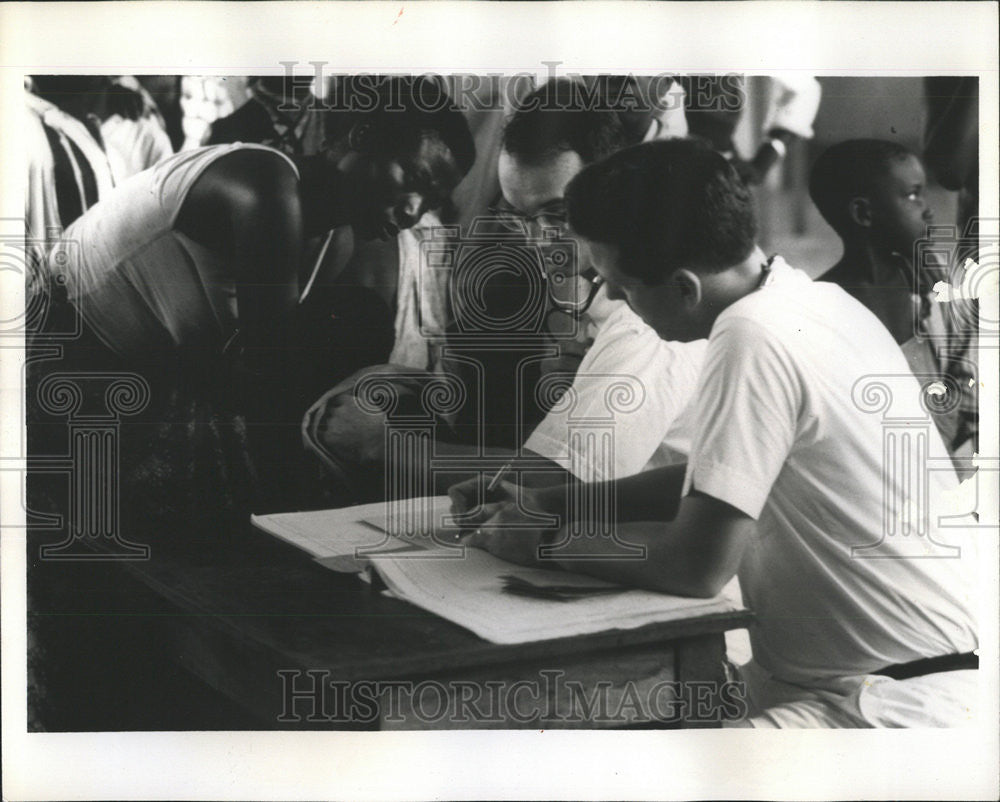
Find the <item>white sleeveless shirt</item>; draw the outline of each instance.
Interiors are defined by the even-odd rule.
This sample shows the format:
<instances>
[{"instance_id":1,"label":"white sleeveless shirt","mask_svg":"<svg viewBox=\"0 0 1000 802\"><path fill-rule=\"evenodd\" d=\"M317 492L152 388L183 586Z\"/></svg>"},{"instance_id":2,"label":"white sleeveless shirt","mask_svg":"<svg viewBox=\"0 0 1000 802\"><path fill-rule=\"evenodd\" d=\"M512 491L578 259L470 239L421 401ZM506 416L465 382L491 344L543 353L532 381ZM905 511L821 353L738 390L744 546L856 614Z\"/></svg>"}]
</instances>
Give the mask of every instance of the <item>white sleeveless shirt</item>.
<instances>
[{"instance_id":1,"label":"white sleeveless shirt","mask_svg":"<svg viewBox=\"0 0 1000 802\"><path fill-rule=\"evenodd\" d=\"M236 290L232 266L224 258L174 229L176 219L191 187L206 168L220 158L240 149L263 149L288 162L298 172L291 160L279 151L259 145L237 143L183 151L128 179L71 225L49 255L49 272L64 276L68 297L86 322L108 347L125 358L177 346L220 348L237 327Z\"/></svg>"}]
</instances>

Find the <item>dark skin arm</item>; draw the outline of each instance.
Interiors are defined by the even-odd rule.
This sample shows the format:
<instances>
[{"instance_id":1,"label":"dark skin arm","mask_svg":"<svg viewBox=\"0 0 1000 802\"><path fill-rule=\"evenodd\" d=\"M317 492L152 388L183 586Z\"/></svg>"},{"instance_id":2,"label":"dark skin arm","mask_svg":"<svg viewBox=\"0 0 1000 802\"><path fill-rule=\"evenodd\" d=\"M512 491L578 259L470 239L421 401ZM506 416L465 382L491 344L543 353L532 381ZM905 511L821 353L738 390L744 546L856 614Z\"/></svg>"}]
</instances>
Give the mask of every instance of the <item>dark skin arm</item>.
<instances>
[{"instance_id":1,"label":"dark skin arm","mask_svg":"<svg viewBox=\"0 0 1000 802\"><path fill-rule=\"evenodd\" d=\"M485 447L485 456L497 459L506 459L510 464L510 468L502 475L510 480L515 480L524 487L539 488L558 486L563 487L576 480L569 472L555 462L525 449L522 456L518 457L510 450L496 447ZM435 447L435 453L439 456L464 457L474 457L482 452L471 446L438 441ZM462 478L463 471L453 474L436 473L434 488L435 494L445 494L454 483ZM484 487L488 485L499 469L490 469L482 475L467 480Z\"/></svg>"},{"instance_id":2,"label":"dark skin arm","mask_svg":"<svg viewBox=\"0 0 1000 802\"><path fill-rule=\"evenodd\" d=\"M386 420L384 415L376 415L361 409L352 394L338 386L318 400L305 414L302 425L303 441L335 460L339 458L350 464L385 467ZM482 451L473 446L439 440L434 445L434 453L440 457L464 457L466 464L481 456L514 463L505 475L508 479L516 478L521 484L532 487L556 485L563 486L574 478L555 462L527 450L519 458L509 449L488 447ZM466 466L453 473L434 472L434 492L443 495L451 485L469 473ZM421 454L410 452L403 458L410 460L408 464L397 464L395 469L414 473L428 470ZM477 489L483 481L477 476L468 480ZM489 482L492 472L484 481Z\"/></svg>"},{"instance_id":3,"label":"dark skin arm","mask_svg":"<svg viewBox=\"0 0 1000 802\"><path fill-rule=\"evenodd\" d=\"M237 295L239 324L246 345L265 345L270 325L295 306L299 295L298 270L303 238L301 209L295 172L287 162L264 150L235 151L219 159L207 168L191 187L175 223L176 229L200 244L221 254L232 266Z\"/></svg>"}]
</instances>

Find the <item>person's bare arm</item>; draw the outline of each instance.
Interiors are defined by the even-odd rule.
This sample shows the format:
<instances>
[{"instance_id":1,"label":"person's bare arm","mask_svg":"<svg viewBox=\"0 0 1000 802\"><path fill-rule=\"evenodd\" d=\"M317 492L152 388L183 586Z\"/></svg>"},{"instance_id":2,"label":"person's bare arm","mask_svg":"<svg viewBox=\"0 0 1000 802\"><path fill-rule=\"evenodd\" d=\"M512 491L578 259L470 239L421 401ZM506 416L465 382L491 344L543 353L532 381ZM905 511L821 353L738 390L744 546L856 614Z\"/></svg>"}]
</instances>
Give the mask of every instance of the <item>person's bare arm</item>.
<instances>
[{"instance_id":1,"label":"person's bare arm","mask_svg":"<svg viewBox=\"0 0 1000 802\"><path fill-rule=\"evenodd\" d=\"M487 485L500 470L507 479L513 479L523 486L532 488L565 487L568 483L578 481L565 468L550 460L526 449L520 456L509 449L497 447L486 447L482 451L469 445L438 441L435 445L435 454L439 456L471 458L464 463L463 470L457 470L453 473L435 472L435 494L446 494L455 483L463 480L478 485ZM475 476L470 476L469 463L479 455L490 460L491 468L483 472L475 471ZM507 460L501 467L494 467L498 460Z\"/></svg>"},{"instance_id":2,"label":"person's bare arm","mask_svg":"<svg viewBox=\"0 0 1000 802\"><path fill-rule=\"evenodd\" d=\"M541 502L547 491L535 491L506 484L496 492L495 499L471 515L466 522L471 531L463 542L515 563L564 569L589 574L621 584L684 596L709 597L716 595L735 574L747 544L755 531L756 522L732 506L707 495L693 493L681 501L676 516L670 521L638 521L615 525L616 537L576 537L565 526L556 531L542 527L526 529L526 512L554 512ZM619 541L644 547L643 556L625 555ZM450 494L455 502L453 511L461 512L465 496L452 488ZM595 552L605 554L605 560L594 556Z\"/></svg>"},{"instance_id":3,"label":"person's bare arm","mask_svg":"<svg viewBox=\"0 0 1000 802\"><path fill-rule=\"evenodd\" d=\"M682 463L644 471L621 479L594 484L593 489L595 496L604 495L611 491L616 497L617 523L626 523L640 521L669 521L677 514L687 465ZM566 507L566 484L548 483L537 494L542 509L553 514L562 514Z\"/></svg>"},{"instance_id":4,"label":"person's bare arm","mask_svg":"<svg viewBox=\"0 0 1000 802\"><path fill-rule=\"evenodd\" d=\"M620 540L643 547L646 555L638 559L622 559L621 547L609 538L569 538L552 554L552 559L563 569L589 574L621 584L684 596L709 597L717 595L736 572L747 544L754 533L756 522L733 507L712 497L693 493L682 501L677 516L670 522L640 522L618 525L616 533ZM574 555L584 549L591 556L595 550L607 550L608 559L577 559Z\"/></svg>"},{"instance_id":5,"label":"person's bare arm","mask_svg":"<svg viewBox=\"0 0 1000 802\"><path fill-rule=\"evenodd\" d=\"M353 380L347 380L325 394L313 404L304 416L301 429L304 444L328 463L340 470L349 465L380 470L383 474L392 469L413 476L419 471L427 471L426 457L418 450L410 449L397 456L391 467L387 462L386 442L387 420L385 415L362 409L351 389ZM526 449L520 456L509 449L494 447L479 448L469 445L438 440L433 445L433 454L438 457L462 458L454 471L435 470L432 479L435 494L444 494L455 483L466 480L478 488L506 463L511 464L505 476L529 487L565 486L575 478L556 463ZM489 459L490 468L482 472L475 470L476 462Z\"/></svg>"},{"instance_id":6,"label":"person's bare arm","mask_svg":"<svg viewBox=\"0 0 1000 802\"><path fill-rule=\"evenodd\" d=\"M556 517L561 525L568 521L569 493L571 484L582 485L577 479L567 472L553 472L551 482L541 481L533 485L522 480L518 483L502 481L494 494L484 494L482 480L479 476L458 481L446 489L452 500L452 511L457 514L472 513L466 520L470 530L485 523L508 523L516 520L524 523L526 516L514 501L519 497L527 510ZM616 525L653 521L670 521L678 514L687 465L677 464L654 469L610 482L589 484L583 492L593 492L594 497L606 497L610 493L615 495Z\"/></svg>"},{"instance_id":7,"label":"person's bare arm","mask_svg":"<svg viewBox=\"0 0 1000 802\"><path fill-rule=\"evenodd\" d=\"M232 266L237 295L238 323L246 345L267 345L269 326L295 306L299 291L297 274L302 243L302 219L295 172L286 161L267 151L254 149L236 151L219 159L208 167L191 187L175 223L177 230L199 243L221 254Z\"/></svg>"}]
</instances>

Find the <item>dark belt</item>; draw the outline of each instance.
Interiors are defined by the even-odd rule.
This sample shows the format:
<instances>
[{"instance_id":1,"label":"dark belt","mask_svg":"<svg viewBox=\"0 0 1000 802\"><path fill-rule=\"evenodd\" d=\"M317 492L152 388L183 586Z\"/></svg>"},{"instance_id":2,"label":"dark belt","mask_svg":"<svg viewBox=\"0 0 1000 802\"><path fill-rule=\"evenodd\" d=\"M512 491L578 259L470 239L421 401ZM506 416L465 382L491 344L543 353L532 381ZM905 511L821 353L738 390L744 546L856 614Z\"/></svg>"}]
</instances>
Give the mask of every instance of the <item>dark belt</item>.
<instances>
[{"instance_id":1,"label":"dark belt","mask_svg":"<svg viewBox=\"0 0 1000 802\"><path fill-rule=\"evenodd\" d=\"M936 673L960 670L979 669L979 657L973 652L946 655L930 658L926 658L904 663L891 665L869 673L890 677L897 680L902 680Z\"/></svg>"}]
</instances>

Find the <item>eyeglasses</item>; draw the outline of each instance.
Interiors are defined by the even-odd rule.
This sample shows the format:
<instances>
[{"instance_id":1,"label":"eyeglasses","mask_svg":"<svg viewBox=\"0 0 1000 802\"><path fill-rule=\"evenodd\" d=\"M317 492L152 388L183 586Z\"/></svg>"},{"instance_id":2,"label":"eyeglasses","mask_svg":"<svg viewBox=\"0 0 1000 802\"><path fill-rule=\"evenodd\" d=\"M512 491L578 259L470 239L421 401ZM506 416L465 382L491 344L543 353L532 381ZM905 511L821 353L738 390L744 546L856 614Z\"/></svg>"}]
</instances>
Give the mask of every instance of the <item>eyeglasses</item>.
<instances>
[{"instance_id":1,"label":"eyeglasses","mask_svg":"<svg viewBox=\"0 0 1000 802\"><path fill-rule=\"evenodd\" d=\"M605 280L600 275L568 274L551 273L545 272L545 277L549 298L553 306L557 311L572 315L579 315L585 313L591 306Z\"/></svg>"},{"instance_id":2,"label":"eyeglasses","mask_svg":"<svg viewBox=\"0 0 1000 802\"><path fill-rule=\"evenodd\" d=\"M604 282L600 276L575 273L576 264L562 264L555 268L542 271L549 299L555 311L570 315L580 315L588 310ZM523 213L502 199L488 209L488 213L499 222L508 224L512 229L522 229L525 224L561 229L564 233L568 226L568 213L564 200L558 199L538 207L532 214Z\"/></svg>"},{"instance_id":3,"label":"eyeglasses","mask_svg":"<svg viewBox=\"0 0 1000 802\"><path fill-rule=\"evenodd\" d=\"M513 222L527 223L537 225L556 227L564 229L568 226L568 211L564 201L560 199L544 204L530 214L522 212L511 205L506 200L502 199L487 209L489 215L498 219Z\"/></svg>"}]
</instances>

